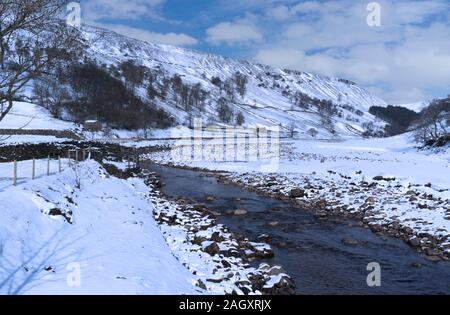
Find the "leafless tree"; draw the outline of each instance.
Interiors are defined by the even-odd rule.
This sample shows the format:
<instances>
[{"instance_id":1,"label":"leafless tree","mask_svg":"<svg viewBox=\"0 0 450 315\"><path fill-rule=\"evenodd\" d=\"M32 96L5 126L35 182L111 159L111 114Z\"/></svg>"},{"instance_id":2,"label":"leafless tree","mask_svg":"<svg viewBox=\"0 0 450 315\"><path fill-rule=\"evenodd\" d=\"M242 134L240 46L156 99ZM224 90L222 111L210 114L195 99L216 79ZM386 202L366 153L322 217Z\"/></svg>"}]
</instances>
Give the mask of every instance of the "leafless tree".
<instances>
[{"instance_id":1,"label":"leafless tree","mask_svg":"<svg viewBox=\"0 0 450 315\"><path fill-rule=\"evenodd\" d=\"M318 131L314 128L310 128L307 132L312 138L314 138L318 135Z\"/></svg>"},{"instance_id":2,"label":"leafless tree","mask_svg":"<svg viewBox=\"0 0 450 315\"><path fill-rule=\"evenodd\" d=\"M46 73L50 73L60 60L67 60L75 52L79 52L79 33L77 29L69 26L62 20L62 15L69 1L65 0L0 0L0 122L9 112L13 106L13 101L29 82Z\"/></svg>"},{"instance_id":3,"label":"leafless tree","mask_svg":"<svg viewBox=\"0 0 450 315\"><path fill-rule=\"evenodd\" d=\"M420 118L415 122L414 127L415 131L414 133L416 141L426 144L430 142L437 141L440 137L449 135L450 131L450 98L447 99L435 100L426 108L420 113Z\"/></svg>"}]
</instances>

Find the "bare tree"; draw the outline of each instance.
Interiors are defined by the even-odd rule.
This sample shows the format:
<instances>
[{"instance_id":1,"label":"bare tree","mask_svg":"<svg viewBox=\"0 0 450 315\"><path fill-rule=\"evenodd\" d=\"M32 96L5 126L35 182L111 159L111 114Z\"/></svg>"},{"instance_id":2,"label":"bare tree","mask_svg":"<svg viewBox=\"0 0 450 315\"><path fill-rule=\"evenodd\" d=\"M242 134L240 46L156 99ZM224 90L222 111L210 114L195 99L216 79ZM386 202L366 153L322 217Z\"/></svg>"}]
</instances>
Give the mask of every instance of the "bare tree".
<instances>
[{"instance_id":1,"label":"bare tree","mask_svg":"<svg viewBox=\"0 0 450 315\"><path fill-rule=\"evenodd\" d=\"M227 99L223 97L222 97L218 100L217 107L217 113L220 120L225 123L231 123L234 115L232 108L231 108Z\"/></svg>"},{"instance_id":2,"label":"bare tree","mask_svg":"<svg viewBox=\"0 0 450 315\"><path fill-rule=\"evenodd\" d=\"M421 142L425 144L437 141L440 137L449 135L450 131L450 98L446 99L440 100L435 100L426 108L420 113L420 118L414 123L415 133L414 133L416 141Z\"/></svg>"},{"instance_id":3,"label":"bare tree","mask_svg":"<svg viewBox=\"0 0 450 315\"><path fill-rule=\"evenodd\" d=\"M294 138L296 133L296 126L294 122L291 122L287 127L287 132L288 132L287 134L289 138Z\"/></svg>"},{"instance_id":4,"label":"bare tree","mask_svg":"<svg viewBox=\"0 0 450 315\"><path fill-rule=\"evenodd\" d=\"M318 135L318 131L314 128L310 128L307 132L310 136L314 138Z\"/></svg>"},{"instance_id":5,"label":"bare tree","mask_svg":"<svg viewBox=\"0 0 450 315\"><path fill-rule=\"evenodd\" d=\"M65 24L61 17L63 11L69 1L65 0L0 0L0 7L0 122L9 112L13 106L13 101L29 82L45 73L49 73L57 64L59 60L68 60L73 53L77 52L80 43L78 30Z\"/></svg>"},{"instance_id":6,"label":"bare tree","mask_svg":"<svg viewBox=\"0 0 450 315\"><path fill-rule=\"evenodd\" d=\"M234 80L238 92L241 96L242 97L246 94L247 88L248 79L246 75L239 72L236 72L234 75Z\"/></svg>"},{"instance_id":7,"label":"bare tree","mask_svg":"<svg viewBox=\"0 0 450 315\"><path fill-rule=\"evenodd\" d=\"M236 125L242 126L245 122L245 118L242 112L238 112L235 119L236 123Z\"/></svg>"}]
</instances>

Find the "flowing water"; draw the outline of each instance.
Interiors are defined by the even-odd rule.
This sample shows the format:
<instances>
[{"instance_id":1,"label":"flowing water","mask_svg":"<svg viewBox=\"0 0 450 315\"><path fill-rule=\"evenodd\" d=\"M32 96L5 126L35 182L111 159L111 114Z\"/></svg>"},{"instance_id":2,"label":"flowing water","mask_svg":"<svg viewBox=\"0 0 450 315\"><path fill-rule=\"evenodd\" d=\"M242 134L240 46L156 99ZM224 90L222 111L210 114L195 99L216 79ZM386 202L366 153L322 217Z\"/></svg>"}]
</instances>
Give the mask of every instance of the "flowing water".
<instances>
[{"instance_id":1,"label":"flowing water","mask_svg":"<svg viewBox=\"0 0 450 315\"><path fill-rule=\"evenodd\" d=\"M149 163L144 166L159 175L163 184L162 190L167 196L175 198L185 197L206 205L209 209L222 213L217 220L232 231L246 236L252 241L262 234L271 235L274 244L285 243L282 247L272 246L275 254L274 258L263 260L269 263L281 265L296 282L298 294L450 294L450 262L431 262L401 240L378 235L365 228L358 226L357 222L348 219L338 218L317 219L310 212L293 207L290 203L277 200L217 182L216 178L203 173L160 166ZM373 261L381 265L381 287L368 287L366 280L371 271L367 271L367 265ZM227 215L227 210L246 209L249 213L244 216ZM205 201L207 194L217 197L214 201ZM342 240L355 240L358 244L350 244ZM279 221L280 225L274 226L268 225L274 221Z\"/></svg>"}]
</instances>

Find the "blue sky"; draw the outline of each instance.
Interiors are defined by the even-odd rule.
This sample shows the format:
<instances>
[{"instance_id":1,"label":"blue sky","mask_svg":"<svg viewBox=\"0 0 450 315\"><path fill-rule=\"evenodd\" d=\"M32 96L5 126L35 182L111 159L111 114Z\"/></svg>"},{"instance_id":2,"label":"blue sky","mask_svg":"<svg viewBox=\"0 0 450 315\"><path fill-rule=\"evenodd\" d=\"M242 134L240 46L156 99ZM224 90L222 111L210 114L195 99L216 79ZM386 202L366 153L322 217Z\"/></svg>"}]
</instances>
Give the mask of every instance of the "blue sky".
<instances>
[{"instance_id":1,"label":"blue sky","mask_svg":"<svg viewBox=\"0 0 450 315\"><path fill-rule=\"evenodd\" d=\"M381 26L370 27L367 23L369 1L351 0L325 0L319 1L279 0L82 0L82 18L85 23L98 25L126 35L151 42L181 46L236 58L247 59L272 65L333 76L344 77L357 82L391 103L397 104L415 102L450 94L450 2L442 0L379 1Z\"/></svg>"}]
</instances>

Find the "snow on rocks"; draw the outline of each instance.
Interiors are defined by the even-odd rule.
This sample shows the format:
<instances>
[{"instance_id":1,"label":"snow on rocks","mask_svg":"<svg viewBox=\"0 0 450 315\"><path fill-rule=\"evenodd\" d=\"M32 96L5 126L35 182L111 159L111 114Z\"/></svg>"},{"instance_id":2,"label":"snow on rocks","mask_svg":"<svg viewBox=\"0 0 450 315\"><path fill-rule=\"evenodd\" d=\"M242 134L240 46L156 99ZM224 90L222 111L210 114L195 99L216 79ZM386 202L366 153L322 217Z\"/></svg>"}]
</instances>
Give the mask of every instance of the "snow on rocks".
<instances>
[{"instance_id":1,"label":"snow on rocks","mask_svg":"<svg viewBox=\"0 0 450 315\"><path fill-rule=\"evenodd\" d=\"M318 218L337 214L349 216L359 219L368 227L377 232L384 232L394 236L403 238L411 245L420 249L433 259L448 259L450 255L450 200L438 196L438 191L433 194L428 185L404 185L399 181L391 177L382 176L367 181L362 172L358 172L351 176L346 175L330 170L327 176L322 176L311 174L265 174L254 172L240 174L236 173L225 173L216 176L222 181L236 184L251 190L284 200L290 199L299 208L312 210Z\"/></svg>"}]
</instances>

